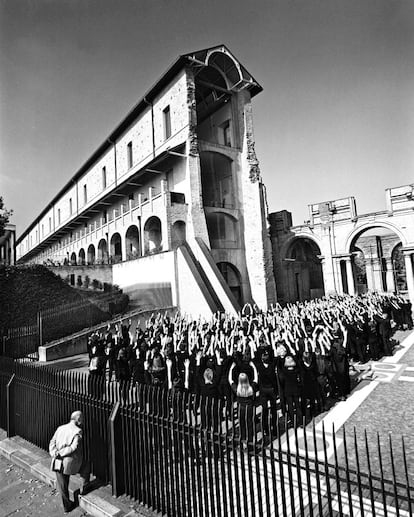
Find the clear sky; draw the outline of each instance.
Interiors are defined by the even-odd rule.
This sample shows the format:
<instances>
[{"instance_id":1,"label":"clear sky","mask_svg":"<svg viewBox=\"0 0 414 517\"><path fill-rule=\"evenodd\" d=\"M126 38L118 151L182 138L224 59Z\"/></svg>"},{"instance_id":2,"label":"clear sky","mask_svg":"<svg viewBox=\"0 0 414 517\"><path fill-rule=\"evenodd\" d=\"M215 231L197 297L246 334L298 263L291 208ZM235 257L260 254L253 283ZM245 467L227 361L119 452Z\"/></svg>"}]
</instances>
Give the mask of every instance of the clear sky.
<instances>
[{"instance_id":1,"label":"clear sky","mask_svg":"<svg viewBox=\"0 0 414 517\"><path fill-rule=\"evenodd\" d=\"M13 219L20 234L103 141L117 124L180 54L224 43L265 89L254 100L256 148L268 194L270 210L290 209L296 225L307 217L307 204L355 194L359 213L385 209L384 188L414 182L414 0L5 0L0 0L0 194L15 212Z\"/></svg>"}]
</instances>

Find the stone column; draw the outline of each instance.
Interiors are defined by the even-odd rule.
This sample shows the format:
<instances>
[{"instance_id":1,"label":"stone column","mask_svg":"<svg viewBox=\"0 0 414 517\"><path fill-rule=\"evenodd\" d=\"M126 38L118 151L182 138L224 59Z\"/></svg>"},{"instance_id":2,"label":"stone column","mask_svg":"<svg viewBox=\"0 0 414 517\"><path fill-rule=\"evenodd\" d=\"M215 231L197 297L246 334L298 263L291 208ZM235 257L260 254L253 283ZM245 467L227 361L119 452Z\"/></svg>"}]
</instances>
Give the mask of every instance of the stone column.
<instances>
[{"instance_id":1,"label":"stone column","mask_svg":"<svg viewBox=\"0 0 414 517\"><path fill-rule=\"evenodd\" d=\"M394 272L392 259L393 258L389 257L385 259L386 263L386 275L387 291L390 292L395 292L396 290Z\"/></svg>"},{"instance_id":2,"label":"stone column","mask_svg":"<svg viewBox=\"0 0 414 517\"><path fill-rule=\"evenodd\" d=\"M367 283L368 291L384 292L384 288L382 279L381 268L381 261L378 257L374 256L368 256L365 261L366 267Z\"/></svg>"},{"instance_id":3,"label":"stone column","mask_svg":"<svg viewBox=\"0 0 414 517\"><path fill-rule=\"evenodd\" d=\"M348 257L344 257L344 258L346 265L346 271L348 287L348 294L353 295L355 294L355 285L353 272L351 256L346 256Z\"/></svg>"},{"instance_id":4,"label":"stone column","mask_svg":"<svg viewBox=\"0 0 414 517\"><path fill-rule=\"evenodd\" d=\"M406 273L406 278L409 298L412 304L413 309L414 307L414 277L413 273L412 254L413 250L403 250L404 254Z\"/></svg>"}]
</instances>

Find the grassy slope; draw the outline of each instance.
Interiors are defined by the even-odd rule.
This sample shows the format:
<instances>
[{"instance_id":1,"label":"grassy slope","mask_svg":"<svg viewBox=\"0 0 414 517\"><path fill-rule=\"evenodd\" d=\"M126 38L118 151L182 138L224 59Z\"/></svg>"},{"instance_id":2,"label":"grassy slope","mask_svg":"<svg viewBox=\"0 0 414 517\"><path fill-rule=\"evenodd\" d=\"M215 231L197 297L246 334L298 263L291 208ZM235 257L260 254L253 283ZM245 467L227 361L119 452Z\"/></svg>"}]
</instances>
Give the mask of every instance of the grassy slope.
<instances>
[{"instance_id":1,"label":"grassy slope","mask_svg":"<svg viewBox=\"0 0 414 517\"><path fill-rule=\"evenodd\" d=\"M67 284L44 266L36 265L34 266L0 267L0 327L13 327L35 323L38 310L52 307L56 307L70 303L83 303L87 301L87 297Z\"/></svg>"}]
</instances>

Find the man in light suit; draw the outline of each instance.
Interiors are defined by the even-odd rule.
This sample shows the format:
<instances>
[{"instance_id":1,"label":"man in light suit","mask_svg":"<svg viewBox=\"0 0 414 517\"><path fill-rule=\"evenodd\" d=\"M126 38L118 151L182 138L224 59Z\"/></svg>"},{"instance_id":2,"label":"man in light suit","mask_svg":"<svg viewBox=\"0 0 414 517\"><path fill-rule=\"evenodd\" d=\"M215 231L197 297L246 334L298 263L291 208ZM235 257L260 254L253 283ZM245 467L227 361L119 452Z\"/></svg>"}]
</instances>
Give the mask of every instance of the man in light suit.
<instances>
[{"instance_id":1,"label":"man in light suit","mask_svg":"<svg viewBox=\"0 0 414 517\"><path fill-rule=\"evenodd\" d=\"M56 472L57 487L61 495L65 513L68 513L74 509L75 505L69 498L69 483L70 475L80 473L84 480L84 488L88 481L87 477L80 471L83 463L82 442L82 432L83 416L81 411L74 411L71 416L69 423L58 427L51 440L49 446L49 452L52 459L52 464L55 458L61 458L63 461L63 472Z\"/></svg>"}]
</instances>

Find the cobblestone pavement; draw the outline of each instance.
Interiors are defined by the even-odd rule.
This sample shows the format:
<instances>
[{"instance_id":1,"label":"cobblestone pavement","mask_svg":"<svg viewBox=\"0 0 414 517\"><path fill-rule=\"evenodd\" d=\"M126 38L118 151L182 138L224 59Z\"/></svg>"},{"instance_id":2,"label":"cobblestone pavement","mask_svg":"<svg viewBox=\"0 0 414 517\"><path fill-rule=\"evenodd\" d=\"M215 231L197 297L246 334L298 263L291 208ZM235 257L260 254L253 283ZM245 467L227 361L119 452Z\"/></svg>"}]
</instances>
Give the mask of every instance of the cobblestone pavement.
<instances>
[{"instance_id":1,"label":"cobblestone pavement","mask_svg":"<svg viewBox=\"0 0 414 517\"><path fill-rule=\"evenodd\" d=\"M9 462L0 455L0 517L16 516L47 517L58 517L64 514L60 497L56 490L33 477L23 469ZM68 515L75 517L86 516L89 515L78 507Z\"/></svg>"},{"instance_id":2,"label":"cobblestone pavement","mask_svg":"<svg viewBox=\"0 0 414 517\"><path fill-rule=\"evenodd\" d=\"M368 471L367 458L365 451L365 435L364 430L366 430L371 469L374 474L380 475L381 466L379 461L378 446L378 436L382 455L384 477L393 480L393 464L391 460L390 442L391 440L395 474L397 480L405 483L407 475L404 464L402 450L402 436L404 439L408 469L408 477L410 485L414 486L414 382L403 380L397 374L391 382L381 382L348 419L345 424L351 467L356 465L354 426L356 430L356 441L358 445L359 459L362 470ZM397 364L414 368L414 345L403 356ZM395 337L401 342L409 333L398 333ZM382 363L387 364L387 357Z\"/></svg>"}]
</instances>

